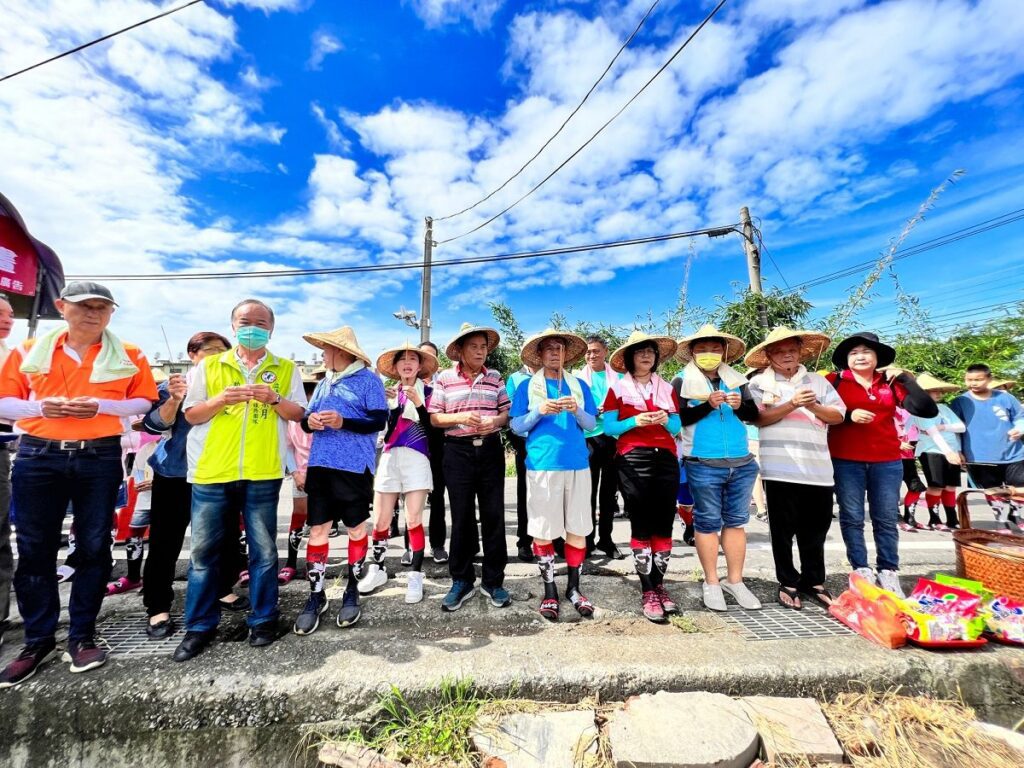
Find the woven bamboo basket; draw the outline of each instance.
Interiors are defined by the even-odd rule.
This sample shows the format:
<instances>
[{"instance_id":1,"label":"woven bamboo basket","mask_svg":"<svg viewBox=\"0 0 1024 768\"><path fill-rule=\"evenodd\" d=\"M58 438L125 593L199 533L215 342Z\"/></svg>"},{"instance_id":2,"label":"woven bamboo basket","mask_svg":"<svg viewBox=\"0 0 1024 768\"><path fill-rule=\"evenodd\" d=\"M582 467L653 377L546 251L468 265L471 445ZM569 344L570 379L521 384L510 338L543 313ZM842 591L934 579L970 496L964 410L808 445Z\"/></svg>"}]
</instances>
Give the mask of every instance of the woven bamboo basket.
<instances>
[{"instance_id":1,"label":"woven bamboo basket","mask_svg":"<svg viewBox=\"0 0 1024 768\"><path fill-rule=\"evenodd\" d=\"M1017 600L1024 600L1024 536L1001 534L971 528L971 521L968 503L970 494L984 494L984 490L968 489L958 495L957 503L960 529L953 533L958 576L984 583L987 588L999 595L1005 595Z\"/></svg>"}]
</instances>

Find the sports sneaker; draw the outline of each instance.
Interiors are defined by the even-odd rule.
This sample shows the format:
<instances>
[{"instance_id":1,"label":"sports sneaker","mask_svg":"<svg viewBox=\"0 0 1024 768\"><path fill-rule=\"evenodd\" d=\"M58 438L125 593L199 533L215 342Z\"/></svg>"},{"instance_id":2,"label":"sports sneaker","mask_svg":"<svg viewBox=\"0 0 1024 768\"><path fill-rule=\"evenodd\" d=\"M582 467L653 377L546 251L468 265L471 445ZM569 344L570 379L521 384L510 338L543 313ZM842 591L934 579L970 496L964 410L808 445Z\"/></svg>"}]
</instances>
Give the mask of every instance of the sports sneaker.
<instances>
[{"instance_id":1,"label":"sports sneaker","mask_svg":"<svg viewBox=\"0 0 1024 768\"><path fill-rule=\"evenodd\" d=\"M671 614L678 613L678 607L665 588L663 584L660 584L653 589L662 606L663 610L665 614Z\"/></svg>"},{"instance_id":2,"label":"sports sneaker","mask_svg":"<svg viewBox=\"0 0 1024 768\"><path fill-rule=\"evenodd\" d=\"M405 601L408 604L413 604L421 602L423 598L423 593L424 573L421 571L411 571L409 576Z\"/></svg>"},{"instance_id":3,"label":"sports sneaker","mask_svg":"<svg viewBox=\"0 0 1024 768\"><path fill-rule=\"evenodd\" d=\"M446 612L451 612L459 610L465 602L474 593L475 588L471 582L459 580L454 580L450 590L442 600L441 609Z\"/></svg>"},{"instance_id":4,"label":"sports sneaker","mask_svg":"<svg viewBox=\"0 0 1024 768\"><path fill-rule=\"evenodd\" d=\"M18 656L9 663L0 673L0 689L16 686L32 677L41 666L56 656L56 645L52 643L25 645Z\"/></svg>"},{"instance_id":5,"label":"sports sneaker","mask_svg":"<svg viewBox=\"0 0 1024 768\"><path fill-rule=\"evenodd\" d=\"M70 662L70 672L75 673L85 672L103 665L107 662L108 652L106 648L98 646L92 637L77 641L69 641L68 647L62 657L64 661Z\"/></svg>"},{"instance_id":6,"label":"sports sneaker","mask_svg":"<svg viewBox=\"0 0 1024 768\"><path fill-rule=\"evenodd\" d=\"M501 608L511 605L511 597L507 590L500 586L491 587L481 584L482 591L489 596L491 604L495 607Z\"/></svg>"},{"instance_id":7,"label":"sports sneaker","mask_svg":"<svg viewBox=\"0 0 1024 768\"><path fill-rule=\"evenodd\" d=\"M57 576L57 583L63 583L69 581L74 577L75 572L75 568L66 564L64 564L56 568Z\"/></svg>"},{"instance_id":8,"label":"sports sneaker","mask_svg":"<svg viewBox=\"0 0 1024 768\"><path fill-rule=\"evenodd\" d=\"M311 593L304 607L297 617L293 627L294 633L298 635L310 635L318 628L321 616L328 610L329 603L324 592L311 592Z\"/></svg>"},{"instance_id":9,"label":"sports sneaker","mask_svg":"<svg viewBox=\"0 0 1024 768\"><path fill-rule=\"evenodd\" d=\"M870 567L862 567L854 570L854 573L866 579L869 583L873 585L877 584L877 580L875 574Z\"/></svg>"},{"instance_id":10,"label":"sports sneaker","mask_svg":"<svg viewBox=\"0 0 1024 768\"><path fill-rule=\"evenodd\" d=\"M643 615L649 620L655 623L664 623L666 620L664 610L655 590L649 590L642 593L642 607Z\"/></svg>"},{"instance_id":11,"label":"sports sneaker","mask_svg":"<svg viewBox=\"0 0 1024 768\"><path fill-rule=\"evenodd\" d=\"M124 576L108 583L106 587L106 595L108 596L125 593L130 591L139 589L142 585L142 581L133 581Z\"/></svg>"},{"instance_id":12,"label":"sports sneaker","mask_svg":"<svg viewBox=\"0 0 1024 768\"><path fill-rule=\"evenodd\" d=\"M388 575L385 567L376 563L369 563L366 567L366 571L362 578L358 580L358 592L361 594L370 594L378 587L386 583L388 579Z\"/></svg>"},{"instance_id":13,"label":"sports sneaker","mask_svg":"<svg viewBox=\"0 0 1024 768\"><path fill-rule=\"evenodd\" d=\"M722 582L720 586L724 592L732 596L741 607L746 610L758 610L762 608L761 603L757 597L753 595L742 581L733 584L728 582Z\"/></svg>"},{"instance_id":14,"label":"sports sneaker","mask_svg":"<svg viewBox=\"0 0 1024 768\"><path fill-rule=\"evenodd\" d=\"M442 547L437 547L432 549L432 556L434 563L442 564L448 562L449 556L446 550Z\"/></svg>"},{"instance_id":15,"label":"sports sneaker","mask_svg":"<svg viewBox=\"0 0 1024 768\"><path fill-rule=\"evenodd\" d=\"M346 628L355 624L361 616L361 611L358 592L353 590L346 590L343 596L342 606L337 617L336 621L337 627Z\"/></svg>"},{"instance_id":16,"label":"sports sneaker","mask_svg":"<svg viewBox=\"0 0 1024 768\"><path fill-rule=\"evenodd\" d=\"M710 584L705 581L702 585L702 596L705 607L710 610L723 612L727 610L727 607L721 584Z\"/></svg>"},{"instance_id":17,"label":"sports sneaker","mask_svg":"<svg viewBox=\"0 0 1024 768\"><path fill-rule=\"evenodd\" d=\"M413 557L413 553L411 549L405 549L400 559L400 564L407 567L412 565Z\"/></svg>"},{"instance_id":18,"label":"sports sneaker","mask_svg":"<svg viewBox=\"0 0 1024 768\"><path fill-rule=\"evenodd\" d=\"M893 593L903 599L905 596L899 581L898 575L896 571L882 569L878 573L878 585L883 589Z\"/></svg>"}]
</instances>

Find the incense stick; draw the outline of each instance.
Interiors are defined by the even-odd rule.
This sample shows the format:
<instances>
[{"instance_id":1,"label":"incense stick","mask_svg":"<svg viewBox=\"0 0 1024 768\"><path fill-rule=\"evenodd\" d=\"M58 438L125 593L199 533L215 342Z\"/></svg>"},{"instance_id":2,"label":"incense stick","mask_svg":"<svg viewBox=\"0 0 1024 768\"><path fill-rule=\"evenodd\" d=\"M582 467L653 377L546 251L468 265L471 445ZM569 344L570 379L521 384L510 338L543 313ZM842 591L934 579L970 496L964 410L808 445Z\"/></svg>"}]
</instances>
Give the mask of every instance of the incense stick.
<instances>
[{"instance_id":1,"label":"incense stick","mask_svg":"<svg viewBox=\"0 0 1024 768\"><path fill-rule=\"evenodd\" d=\"M166 332L162 324L161 324L160 328L167 348L168 354L168 361L171 362L172 360L172 354L170 346Z\"/></svg>"}]
</instances>

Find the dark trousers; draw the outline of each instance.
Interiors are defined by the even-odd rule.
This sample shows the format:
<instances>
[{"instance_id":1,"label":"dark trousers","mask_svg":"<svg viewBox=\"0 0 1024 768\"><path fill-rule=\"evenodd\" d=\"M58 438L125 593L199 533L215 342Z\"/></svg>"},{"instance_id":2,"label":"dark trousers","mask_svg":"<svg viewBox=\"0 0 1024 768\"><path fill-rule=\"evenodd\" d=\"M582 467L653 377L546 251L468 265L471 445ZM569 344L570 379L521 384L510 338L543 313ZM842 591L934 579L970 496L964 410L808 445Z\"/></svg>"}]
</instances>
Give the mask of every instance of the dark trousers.
<instances>
[{"instance_id":1,"label":"dark trousers","mask_svg":"<svg viewBox=\"0 0 1024 768\"><path fill-rule=\"evenodd\" d=\"M817 486L766 480L765 489L772 549L778 581L782 586L806 590L825 583L824 545L832 521L833 491L832 486ZM793 558L793 541L795 537L802 571L796 569Z\"/></svg>"},{"instance_id":2,"label":"dark trousers","mask_svg":"<svg viewBox=\"0 0 1024 768\"><path fill-rule=\"evenodd\" d=\"M10 538L11 534L10 518L11 486L10 474L11 464L10 442L1 442L0 447L0 636L3 633L9 613L11 584L13 575L13 558Z\"/></svg>"},{"instance_id":3,"label":"dark trousers","mask_svg":"<svg viewBox=\"0 0 1024 768\"><path fill-rule=\"evenodd\" d=\"M489 587L502 586L507 557L504 523L504 453L498 434L493 434L483 438L482 446L474 446L470 440L450 440L446 442L444 454L444 472L449 498L452 522L449 568L452 578L472 583L476 580L473 560L480 543L478 536L475 511L478 505L483 549L482 583Z\"/></svg>"},{"instance_id":4,"label":"dark trousers","mask_svg":"<svg viewBox=\"0 0 1024 768\"><path fill-rule=\"evenodd\" d=\"M69 608L70 624L69 641L77 641L92 638L111 569L110 535L113 512L122 478L121 450L117 441L100 447L74 451L60 451L23 439L14 465L12 479L14 505L17 511L17 529L18 565L14 580L19 609L24 620L26 645L53 642L60 613L56 566L62 524L70 500L76 535L76 574L72 584Z\"/></svg>"},{"instance_id":5,"label":"dark trousers","mask_svg":"<svg viewBox=\"0 0 1024 768\"><path fill-rule=\"evenodd\" d=\"M602 434L586 439L588 448L591 477L591 499L592 521L597 537L597 541L603 544L611 541L614 516L618 511L616 496L618 488L618 479L615 464L617 441L613 438ZM593 532L587 541L592 545L594 538Z\"/></svg>"},{"instance_id":6,"label":"dark trousers","mask_svg":"<svg viewBox=\"0 0 1024 768\"><path fill-rule=\"evenodd\" d=\"M517 523L517 547L532 547L533 537L527 533L528 518L527 501L526 464L526 443L524 438L509 431L508 438L514 452L516 472L516 501Z\"/></svg>"},{"instance_id":7,"label":"dark trousers","mask_svg":"<svg viewBox=\"0 0 1024 768\"><path fill-rule=\"evenodd\" d=\"M623 495L624 505L630 521L632 539L646 541L653 536L671 538L676 512L676 498L679 482L679 467L677 457L669 450L646 447L637 447L622 455L617 455L615 460L620 488Z\"/></svg>"},{"instance_id":8,"label":"dark trousers","mask_svg":"<svg viewBox=\"0 0 1024 768\"><path fill-rule=\"evenodd\" d=\"M170 612L174 597L173 585L177 564L183 545L185 532L190 523L191 515L191 486L185 478L171 478L153 473L152 504L149 531L149 550L143 573L143 601L149 616ZM221 562L225 563L219 574L220 586L218 596L223 597L231 592L238 575L238 568L230 565L237 559L238 541L232 536L225 536L222 545ZM231 518L236 519L240 511L231 511Z\"/></svg>"},{"instance_id":9,"label":"dark trousers","mask_svg":"<svg viewBox=\"0 0 1024 768\"><path fill-rule=\"evenodd\" d=\"M443 439L430 442L429 448L430 454L429 458L432 476L433 488L429 495L430 510L428 526L429 541L431 549L444 548L447 537L446 512L445 505L445 480L443 466L444 444Z\"/></svg>"}]
</instances>

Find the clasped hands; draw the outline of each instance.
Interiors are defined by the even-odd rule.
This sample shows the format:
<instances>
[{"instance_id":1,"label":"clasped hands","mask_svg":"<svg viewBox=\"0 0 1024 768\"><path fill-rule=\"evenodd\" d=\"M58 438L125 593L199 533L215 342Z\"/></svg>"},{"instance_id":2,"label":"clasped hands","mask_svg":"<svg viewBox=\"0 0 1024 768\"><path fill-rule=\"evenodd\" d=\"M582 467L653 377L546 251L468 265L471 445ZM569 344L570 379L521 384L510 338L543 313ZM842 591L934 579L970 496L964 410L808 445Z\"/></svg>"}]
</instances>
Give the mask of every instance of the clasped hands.
<instances>
[{"instance_id":1,"label":"clasped hands","mask_svg":"<svg viewBox=\"0 0 1024 768\"><path fill-rule=\"evenodd\" d=\"M44 418L69 418L87 419L95 417L98 413L99 403L95 398L81 396L76 398L56 397L48 397L40 401L41 413Z\"/></svg>"}]
</instances>

